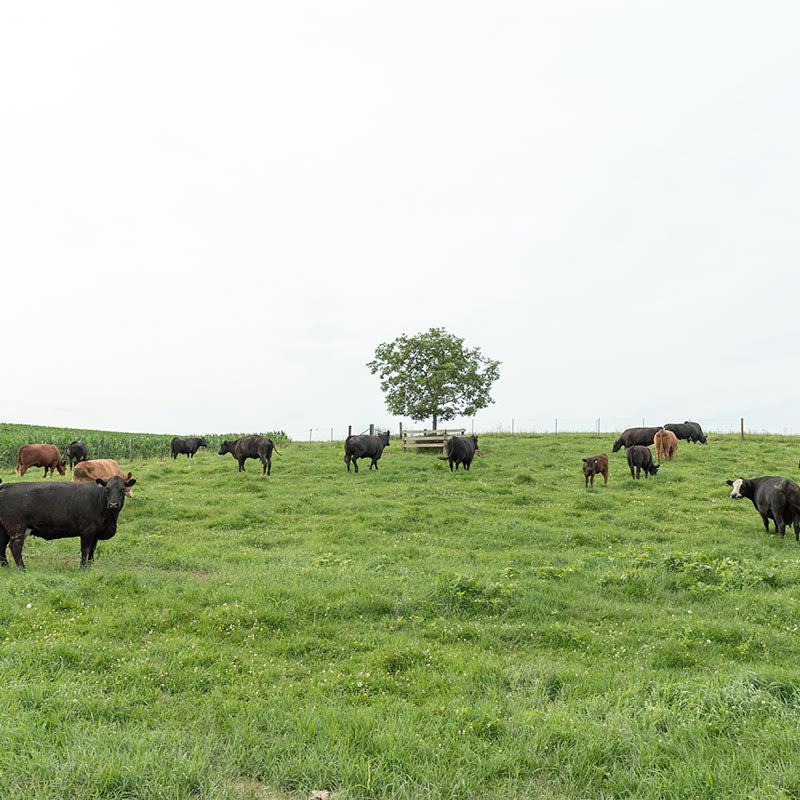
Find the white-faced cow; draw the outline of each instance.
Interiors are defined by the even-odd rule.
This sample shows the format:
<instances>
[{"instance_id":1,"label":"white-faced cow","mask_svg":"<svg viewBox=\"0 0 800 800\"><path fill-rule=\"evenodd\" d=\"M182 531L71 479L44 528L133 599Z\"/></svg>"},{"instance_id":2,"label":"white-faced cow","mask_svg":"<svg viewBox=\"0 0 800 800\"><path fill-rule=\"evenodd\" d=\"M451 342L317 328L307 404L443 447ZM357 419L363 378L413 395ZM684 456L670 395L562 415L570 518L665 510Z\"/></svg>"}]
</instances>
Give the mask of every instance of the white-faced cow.
<instances>
[{"instance_id":1,"label":"white-faced cow","mask_svg":"<svg viewBox=\"0 0 800 800\"><path fill-rule=\"evenodd\" d=\"M350 464L352 460L356 474L358 471L357 459L362 458L371 458L370 468L378 469L377 462L382 456L383 449L389 445L390 434L388 430L378 435L351 435L344 441L345 453L344 460L347 466L347 471L350 472Z\"/></svg>"},{"instance_id":2,"label":"white-faced cow","mask_svg":"<svg viewBox=\"0 0 800 800\"><path fill-rule=\"evenodd\" d=\"M0 489L0 565L8 566L6 551L8 544L17 567L24 568L22 549L25 538L29 533L47 540L74 537L81 539L81 566L85 567L93 561L97 541L110 539L116 534L118 516L124 504L126 488L136 484L134 478L127 481L115 476L107 481L100 479L93 483L54 483L44 482L4 484Z\"/></svg>"},{"instance_id":3,"label":"white-faced cow","mask_svg":"<svg viewBox=\"0 0 800 800\"><path fill-rule=\"evenodd\" d=\"M766 533L769 533L769 520L772 519L777 533L783 538L787 523L794 526L796 540L800 543L800 486L789 479L773 476L765 476L752 479L736 478L738 479L725 481L732 489L730 497L734 499L749 498L762 518Z\"/></svg>"}]
</instances>

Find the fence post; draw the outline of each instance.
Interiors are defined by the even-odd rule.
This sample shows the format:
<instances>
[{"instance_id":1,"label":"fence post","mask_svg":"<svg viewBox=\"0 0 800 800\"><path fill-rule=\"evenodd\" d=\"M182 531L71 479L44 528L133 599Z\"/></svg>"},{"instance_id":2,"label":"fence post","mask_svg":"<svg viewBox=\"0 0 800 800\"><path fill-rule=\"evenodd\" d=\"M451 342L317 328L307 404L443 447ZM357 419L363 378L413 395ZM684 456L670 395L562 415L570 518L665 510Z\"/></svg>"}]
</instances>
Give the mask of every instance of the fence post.
<instances>
[{"instance_id":1,"label":"fence post","mask_svg":"<svg viewBox=\"0 0 800 800\"><path fill-rule=\"evenodd\" d=\"M352 425L349 425L348 428L348 439L352 434Z\"/></svg>"},{"instance_id":2,"label":"fence post","mask_svg":"<svg viewBox=\"0 0 800 800\"><path fill-rule=\"evenodd\" d=\"M333 427L331 427L330 432L330 440L332 443L333 437Z\"/></svg>"},{"instance_id":3,"label":"fence post","mask_svg":"<svg viewBox=\"0 0 800 800\"><path fill-rule=\"evenodd\" d=\"M558 433L558 418L555 418L555 434L557 437Z\"/></svg>"},{"instance_id":4,"label":"fence post","mask_svg":"<svg viewBox=\"0 0 800 800\"><path fill-rule=\"evenodd\" d=\"M370 435L374 435L374 423L371 423L369 427L369 429Z\"/></svg>"},{"instance_id":5,"label":"fence post","mask_svg":"<svg viewBox=\"0 0 800 800\"><path fill-rule=\"evenodd\" d=\"M743 418L740 418L740 427L741 439L744 440L744 423Z\"/></svg>"},{"instance_id":6,"label":"fence post","mask_svg":"<svg viewBox=\"0 0 800 800\"><path fill-rule=\"evenodd\" d=\"M133 439L129 440L129 452L130 458L128 459L132 462L134 460L133 447Z\"/></svg>"},{"instance_id":7,"label":"fence post","mask_svg":"<svg viewBox=\"0 0 800 800\"><path fill-rule=\"evenodd\" d=\"M401 421L399 424L399 435L402 445L402 452L406 451L405 443L405 439L403 436L403 425Z\"/></svg>"},{"instance_id":8,"label":"fence post","mask_svg":"<svg viewBox=\"0 0 800 800\"><path fill-rule=\"evenodd\" d=\"M511 432L513 436L515 432L515 420L516 419L512 418Z\"/></svg>"}]
</instances>

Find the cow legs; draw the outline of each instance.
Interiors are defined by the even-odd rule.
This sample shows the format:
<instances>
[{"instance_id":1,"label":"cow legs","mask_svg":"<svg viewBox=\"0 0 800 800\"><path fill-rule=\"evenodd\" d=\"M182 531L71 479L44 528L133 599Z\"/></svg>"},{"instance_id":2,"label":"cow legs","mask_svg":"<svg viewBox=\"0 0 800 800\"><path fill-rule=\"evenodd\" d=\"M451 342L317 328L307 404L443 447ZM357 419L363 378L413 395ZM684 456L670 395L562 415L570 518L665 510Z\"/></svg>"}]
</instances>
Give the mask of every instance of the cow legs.
<instances>
[{"instance_id":1,"label":"cow legs","mask_svg":"<svg viewBox=\"0 0 800 800\"><path fill-rule=\"evenodd\" d=\"M603 472L604 481L604 485L607 485L608 479L608 472L607 470Z\"/></svg>"},{"instance_id":2,"label":"cow legs","mask_svg":"<svg viewBox=\"0 0 800 800\"><path fill-rule=\"evenodd\" d=\"M346 454L344 460L346 464L347 468L347 471L350 472L350 468L351 456L348 454Z\"/></svg>"},{"instance_id":3,"label":"cow legs","mask_svg":"<svg viewBox=\"0 0 800 800\"><path fill-rule=\"evenodd\" d=\"M7 546L9 542L9 537L4 527L0 526L0 566L5 567L9 566L7 558Z\"/></svg>"},{"instance_id":4,"label":"cow legs","mask_svg":"<svg viewBox=\"0 0 800 800\"><path fill-rule=\"evenodd\" d=\"M377 459L375 459L373 458L370 465L370 469L374 468L373 467L373 465L376 470L378 469Z\"/></svg>"},{"instance_id":5,"label":"cow legs","mask_svg":"<svg viewBox=\"0 0 800 800\"><path fill-rule=\"evenodd\" d=\"M761 514L762 520L763 523L765 528L765 532L768 534L770 533L769 526L769 517L765 514Z\"/></svg>"},{"instance_id":6,"label":"cow legs","mask_svg":"<svg viewBox=\"0 0 800 800\"><path fill-rule=\"evenodd\" d=\"M244 463L246 459L245 458L242 458L238 459L238 466L239 464L238 471L240 472L244 471Z\"/></svg>"},{"instance_id":7,"label":"cow legs","mask_svg":"<svg viewBox=\"0 0 800 800\"><path fill-rule=\"evenodd\" d=\"M357 459L355 456L352 458L352 462L354 467L354 470L357 474L358 470Z\"/></svg>"},{"instance_id":8,"label":"cow legs","mask_svg":"<svg viewBox=\"0 0 800 800\"><path fill-rule=\"evenodd\" d=\"M17 524L12 528L12 532L9 536L11 552L16 565L24 570L25 567L22 556L22 549L24 540L27 532L27 527L23 524Z\"/></svg>"},{"instance_id":9,"label":"cow legs","mask_svg":"<svg viewBox=\"0 0 800 800\"><path fill-rule=\"evenodd\" d=\"M90 548L89 549L87 565L93 564L94 556L95 549L98 541L97 537L94 537L91 542Z\"/></svg>"}]
</instances>

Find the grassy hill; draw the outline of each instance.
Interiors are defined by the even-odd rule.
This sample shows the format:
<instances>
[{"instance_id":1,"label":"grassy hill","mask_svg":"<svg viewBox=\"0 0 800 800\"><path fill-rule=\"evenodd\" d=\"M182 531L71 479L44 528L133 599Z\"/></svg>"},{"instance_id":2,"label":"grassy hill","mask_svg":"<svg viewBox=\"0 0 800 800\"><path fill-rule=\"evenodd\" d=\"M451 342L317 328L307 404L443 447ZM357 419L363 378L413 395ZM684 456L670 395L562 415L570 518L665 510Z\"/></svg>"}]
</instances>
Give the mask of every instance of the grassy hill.
<instances>
[{"instance_id":1,"label":"grassy hill","mask_svg":"<svg viewBox=\"0 0 800 800\"><path fill-rule=\"evenodd\" d=\"M798 640L800 549L792 537L766 536L751 502L730 500L726 478L774 474L797 478L800 443L792 438L711 436L707 447L685 444L654 479L631 481L622 453L610 454L611 436L487 436L471 472L453 474L431 454L401 453L394 441L375 472L346 473L341 443L287 444L266 479L254 461L239 475L234 460L201 450L194 460L139 460L130 465L138 482L122 512L117 537L98 544L95 567L80 571L78 540L26 541L27 571L0 570L0 655L4 685L0 700L2 796L10 798L228 798L307 797L312 789L329 789L335 798L549 798L800 797L800 644ZM602 452L611 456L610 483L585 490L580 458Z\"/></svg>"}]
</instances>

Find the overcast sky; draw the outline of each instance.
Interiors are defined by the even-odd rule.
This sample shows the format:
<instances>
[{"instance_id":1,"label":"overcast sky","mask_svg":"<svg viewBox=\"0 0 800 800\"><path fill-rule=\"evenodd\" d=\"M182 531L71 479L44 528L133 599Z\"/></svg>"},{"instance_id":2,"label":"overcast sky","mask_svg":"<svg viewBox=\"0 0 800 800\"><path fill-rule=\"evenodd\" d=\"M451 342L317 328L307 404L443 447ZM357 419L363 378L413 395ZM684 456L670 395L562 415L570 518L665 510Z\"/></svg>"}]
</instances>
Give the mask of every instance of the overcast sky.
<instances>
[{"instance_id":1,"label":"overcast sky","mask_svg":"<svg viewBox=\"0 0 800 800\"><path fill-rule=\"evenodd\" d=\"M555 418L614 420L620 424L755 419L780 427L800 418L798 275L800 156L800 6L794 2L435 2L77 2L6 3L0 13L0 262L2 266L3 386L0 421L125 430L190 433L283 429L297 437L328 438L330 427L396 425L366 364L379 343L441 325L502 363L492 405L475 419L476 431Z\"/></svg>"}]
</instances>

